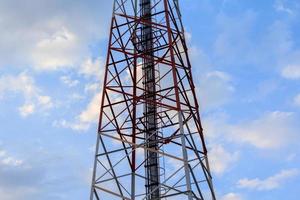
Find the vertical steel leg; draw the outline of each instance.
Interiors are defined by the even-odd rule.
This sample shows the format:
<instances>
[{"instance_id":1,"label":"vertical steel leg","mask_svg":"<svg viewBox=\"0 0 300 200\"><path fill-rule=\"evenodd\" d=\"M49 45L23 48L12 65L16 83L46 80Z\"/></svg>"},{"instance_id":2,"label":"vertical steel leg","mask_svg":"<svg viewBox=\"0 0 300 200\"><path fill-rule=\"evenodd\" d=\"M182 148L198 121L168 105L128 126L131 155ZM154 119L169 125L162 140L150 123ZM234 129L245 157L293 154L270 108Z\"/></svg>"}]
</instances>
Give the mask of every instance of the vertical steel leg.
<instances>
[{"instance_id":1,"label":"vertical steel leg","mask_svg":"<svg viewBox=\"0 0 300 200\"><path fill-rule=\"evenodd\" d=\"M186 185L188 193L188 200L192 200L193 199L191 191L192 191L191 185L190 170L188 162L188 154L187 152L185 139L183 123L182 116L182 111L180 111L178 112L179 124L181 139L182 147L182 151L184 162L184 166L186 181Z\"/></svg>"}]
</instances>

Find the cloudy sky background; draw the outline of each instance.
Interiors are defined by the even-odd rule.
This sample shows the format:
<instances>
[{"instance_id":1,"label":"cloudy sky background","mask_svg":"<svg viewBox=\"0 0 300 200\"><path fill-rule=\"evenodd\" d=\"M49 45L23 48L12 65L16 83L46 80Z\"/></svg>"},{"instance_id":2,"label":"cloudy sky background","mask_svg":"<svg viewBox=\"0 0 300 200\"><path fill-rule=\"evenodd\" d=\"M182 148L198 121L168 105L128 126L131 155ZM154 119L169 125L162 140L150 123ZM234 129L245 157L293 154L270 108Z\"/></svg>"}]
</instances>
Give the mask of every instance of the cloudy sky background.
<instances>
[{"instance_id":1,"label":"cloudy sky background","mask_svg":"<svg viewBox=\"0 0 300 200\"><path fill-rule=\"evenodd\" d=\"M300 1L294 0L181 0L181 6L193 67L201 110L217 194L220 200L272 200L277 199L298 200L300 193L300 160L299 156L300 102ZM96 133L103 69L112 5L112 1L102 0L51 0L29 0L25 1L11 0L0 0L0 182L0 200L51 200L88 199Z\"/></svg>"}]
</instances>

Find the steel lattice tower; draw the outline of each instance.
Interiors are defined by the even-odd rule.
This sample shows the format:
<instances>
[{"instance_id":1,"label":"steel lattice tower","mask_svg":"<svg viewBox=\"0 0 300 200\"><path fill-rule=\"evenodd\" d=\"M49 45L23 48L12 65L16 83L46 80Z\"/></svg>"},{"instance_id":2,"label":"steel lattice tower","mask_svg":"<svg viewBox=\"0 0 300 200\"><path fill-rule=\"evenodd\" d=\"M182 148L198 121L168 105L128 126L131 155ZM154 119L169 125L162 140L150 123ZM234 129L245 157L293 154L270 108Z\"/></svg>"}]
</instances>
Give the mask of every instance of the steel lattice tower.
<instances>
[{"instance_id":1,"label":"steel lattice tower","mask_svg":"<svg viewBox=\"0 0 300 200\"><path fill-rule=\"evenodd\" d=\"M146 200L209 199L215 200L215 196L208 161L206 148L200 119L199 110L184 33L179 7L178 0L114 0L113 12L105 71L98 132L97 137L96 150L90 200L112 200L119 199Z\"/></svg>"}]
</instances>

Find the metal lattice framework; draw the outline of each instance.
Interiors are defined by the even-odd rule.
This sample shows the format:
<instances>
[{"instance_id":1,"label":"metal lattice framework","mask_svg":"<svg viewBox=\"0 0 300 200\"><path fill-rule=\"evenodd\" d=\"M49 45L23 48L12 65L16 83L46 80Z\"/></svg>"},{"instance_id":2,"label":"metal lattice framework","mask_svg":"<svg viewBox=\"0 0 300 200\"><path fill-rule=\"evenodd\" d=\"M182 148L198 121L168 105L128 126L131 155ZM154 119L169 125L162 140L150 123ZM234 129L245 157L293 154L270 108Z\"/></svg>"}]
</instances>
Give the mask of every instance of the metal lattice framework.
<instances>
[{"instance_id":1,"label":"metal lattice framework","mask_svg":"<svg viewBox=\"0 0 300 200\"><path fill-rule=\"evenodd\" d=\"M138 200L171 199L210 199L215 200L215 198L208 161L207 154L195 91L181 17L177 0L114 0L113 12L107 57L101 106L91 193L90 200L134 199Z\"/></svg>"}]
</instances>

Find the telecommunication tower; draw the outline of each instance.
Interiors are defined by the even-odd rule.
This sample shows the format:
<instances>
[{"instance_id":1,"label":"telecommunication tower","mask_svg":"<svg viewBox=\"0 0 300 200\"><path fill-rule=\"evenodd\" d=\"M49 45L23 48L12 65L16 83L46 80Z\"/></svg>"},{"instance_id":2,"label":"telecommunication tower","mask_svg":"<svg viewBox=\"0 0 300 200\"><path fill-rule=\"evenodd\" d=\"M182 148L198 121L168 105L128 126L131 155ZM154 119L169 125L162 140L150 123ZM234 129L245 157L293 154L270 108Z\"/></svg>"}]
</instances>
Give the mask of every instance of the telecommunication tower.
<instances>
[{"instance_id":1,"label":"telecommunication tower","mask_svg":"<svg viewBox=\"0 0 300 200\"><path fill-rule=\"evenodd\" d=\"M178 0L114 0L108 50L105 71L98 130L90 200L175 200L179 199L198 200L215 200L215 197L201 122L188 53Z\"/></svg>"}]
</instances>

